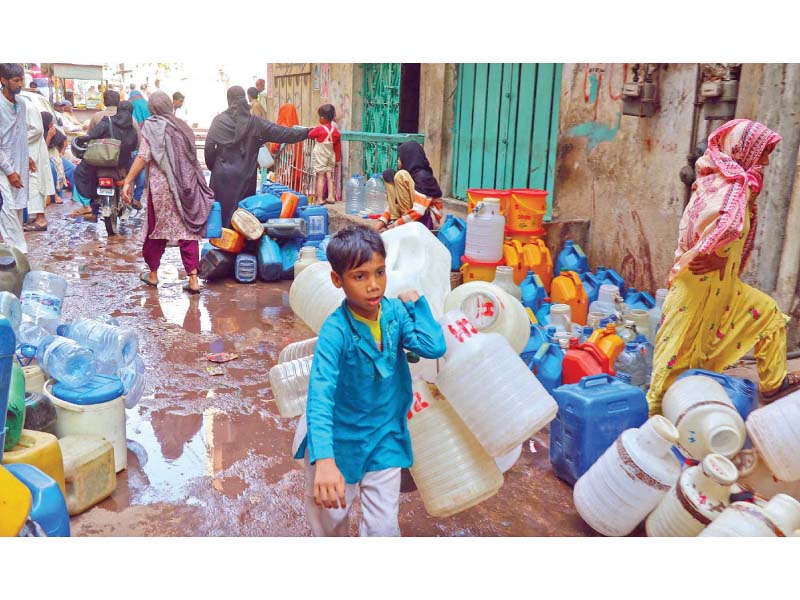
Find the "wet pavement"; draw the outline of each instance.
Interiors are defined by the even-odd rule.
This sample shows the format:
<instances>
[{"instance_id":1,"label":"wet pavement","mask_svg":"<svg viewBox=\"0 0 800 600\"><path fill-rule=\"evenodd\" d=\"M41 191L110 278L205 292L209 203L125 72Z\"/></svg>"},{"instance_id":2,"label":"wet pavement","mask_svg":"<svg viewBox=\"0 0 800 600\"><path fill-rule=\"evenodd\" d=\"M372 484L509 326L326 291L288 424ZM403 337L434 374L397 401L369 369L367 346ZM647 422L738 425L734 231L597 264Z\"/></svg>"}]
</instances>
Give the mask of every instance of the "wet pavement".
<instances>
[{"instance_id":1,"label":"wet pavement","mask_svg":"<svg viewBox=\"0 0 800 600\"><path fill-rule=\"evenodd\" d=\"M310 536L303 505L303 472L289 454L296 420L280 419L267 376L283 346L314 335L292 312L288 300L290 282L239 284L232 280L207 283L201 295L189 295L181 289L185 279L177 247L167 249L159 274L161 281L157 289L143 285L137 275L146 268L140 254L141 238L140 219L123 227L121 235L108 239L103 226L66 216L77 205L67 200L63 206L48 207L49 231L28 234L31 267L50 270L66 277L69 285L64 304L63 320L106 313L138 332L140 352L146 365L146 388L140 404L127 411L128 469L118 474L117 488L111 497L70 521L74 536ZM577 536L594 535L573 510L570 487L554 477L548 459L548 436L545 430L524 446L520 460L505 476L505 483L497 495L478 506L445 520L428 517L417 491L401 495L400 526L405 536ZM210 375L206 355L213 352L236 352L240 358L223 365L224 375ZM358 509L355 505L351 528L356 532Z\"/></svg>"}]
</instances>

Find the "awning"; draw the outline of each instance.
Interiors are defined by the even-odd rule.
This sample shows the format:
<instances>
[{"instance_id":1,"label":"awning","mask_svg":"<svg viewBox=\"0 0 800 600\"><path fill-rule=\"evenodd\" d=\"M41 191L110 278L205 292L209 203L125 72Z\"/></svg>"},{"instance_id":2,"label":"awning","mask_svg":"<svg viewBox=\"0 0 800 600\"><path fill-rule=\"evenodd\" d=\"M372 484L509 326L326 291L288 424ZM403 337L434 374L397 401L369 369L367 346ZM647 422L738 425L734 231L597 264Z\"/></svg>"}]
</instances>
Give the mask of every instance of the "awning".
<instances>
[{"instance_id":1,"label":"awning","mask_svg":"<svg viewBox=\"0 0 800 600\"><path fill-rule=\"evenodd\" d=\"M51 65L53 73L57 78L103 81L103 69L102 65L54 64Z\"/></svg>"}]
</instances>

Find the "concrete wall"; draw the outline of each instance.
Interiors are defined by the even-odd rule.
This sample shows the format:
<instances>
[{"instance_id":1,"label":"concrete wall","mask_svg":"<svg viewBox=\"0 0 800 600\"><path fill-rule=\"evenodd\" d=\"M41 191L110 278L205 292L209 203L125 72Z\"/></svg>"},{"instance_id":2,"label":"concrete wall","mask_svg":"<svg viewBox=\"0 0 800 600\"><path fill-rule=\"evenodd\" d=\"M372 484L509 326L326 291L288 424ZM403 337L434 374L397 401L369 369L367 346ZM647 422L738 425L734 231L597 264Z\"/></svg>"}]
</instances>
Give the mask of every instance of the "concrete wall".
<instances>
[{"instance_id":1,"label":"concrete wall","mask_svg":"<svg viewBox=\"0 0 800 600\"><path fill-rule=\"evenodd\" d=\"M553 211L553 219L589 219L591 223L587 253L592 269L599 264L616 268L630 284L638 289L654 290L664 286L676 245L678 226L687 196L687 189L678 176L690 147L694 92L697 74L697 65L665 65L659 71L661 108L655 116L647 118L623 116L621 93L624 80L624 66L619 64L584 64L564 64Z\"/></svg>"}]
</instances>

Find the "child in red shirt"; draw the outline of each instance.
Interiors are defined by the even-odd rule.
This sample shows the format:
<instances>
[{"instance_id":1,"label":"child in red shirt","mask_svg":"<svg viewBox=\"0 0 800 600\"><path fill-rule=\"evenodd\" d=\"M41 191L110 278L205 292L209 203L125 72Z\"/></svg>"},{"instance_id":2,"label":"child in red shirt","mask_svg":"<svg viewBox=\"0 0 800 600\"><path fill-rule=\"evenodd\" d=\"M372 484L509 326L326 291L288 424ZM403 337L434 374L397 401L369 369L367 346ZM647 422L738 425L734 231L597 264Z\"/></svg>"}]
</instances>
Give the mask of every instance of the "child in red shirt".
<instances>
[{"instance_id":1,"label":"child in red shirt","mask_svg":"<svg viewBox=\"0 0 800 600\"><path fill-rule=\"evenodd\" d=\"M328 192L325 204L333 204L335 200L333 177L336 164L341 161L341 137L337 127L333 123L335 116L335 107L330 104L325 104L319 107L318 112L320 125L309 131L309 138L317 141L313 151L313 169L316 179L316 197L319 202L322 198L326 179Z\"/></svg>"}]
</instances>

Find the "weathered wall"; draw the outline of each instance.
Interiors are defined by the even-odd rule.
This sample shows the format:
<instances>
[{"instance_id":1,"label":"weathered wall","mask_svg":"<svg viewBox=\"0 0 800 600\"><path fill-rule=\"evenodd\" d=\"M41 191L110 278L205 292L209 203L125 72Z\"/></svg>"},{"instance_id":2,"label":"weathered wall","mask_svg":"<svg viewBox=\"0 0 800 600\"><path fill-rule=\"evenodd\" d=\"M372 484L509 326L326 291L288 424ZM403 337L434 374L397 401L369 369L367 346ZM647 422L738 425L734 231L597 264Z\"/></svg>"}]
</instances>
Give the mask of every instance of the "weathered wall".
<instances>
[{"instance_id":1,"label":"weathered wall","mask_svg":"<svg viewBox=\"0 0 800 600\"><path fill-rule=\"evenodd\" d=\"M425 149L426 155L445 195L449 195L452 187L453 133L455 114L455 95L457 71L457 65L441 63L428 64L421 64L420 83L420 110L418 131L425 134Z\"/></svg>"},{"instance_id":2,"label":"weathered wall","mask_svg":"<svg viewBox=\"0 0 800 600\"><path fill-rule=\"evenodd\" d=\"M622 115L621 91L624 80L624 66L619 64L564 64L563 73L553 219L591 219L587 254L592 268L600 264L616 268L630 284L638 289L654 290L665 286L666 276L672 263L679 223L688 190L678 176L689 152L697 65L665 65L660 71L661 111L653 117L643 118Z\"/></svg>"}]
</instances>

